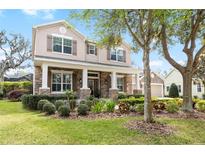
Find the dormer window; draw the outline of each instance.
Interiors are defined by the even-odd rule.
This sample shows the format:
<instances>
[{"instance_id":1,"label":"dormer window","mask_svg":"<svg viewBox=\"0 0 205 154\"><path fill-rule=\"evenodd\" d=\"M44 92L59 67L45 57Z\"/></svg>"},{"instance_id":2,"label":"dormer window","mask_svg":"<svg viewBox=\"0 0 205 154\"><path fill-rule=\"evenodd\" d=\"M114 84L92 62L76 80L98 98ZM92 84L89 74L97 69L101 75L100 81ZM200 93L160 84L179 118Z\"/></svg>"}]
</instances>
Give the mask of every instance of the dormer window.
<instances>
[{"instance_id":1,"label":"dormer window","mask_svg":"<svg viewBox=\"0 0 205 154\"><path fill-rule=\"evenodd\" d=\"M89 44L89 54L97 55L96 54L96 46L94 45Z\"/></svg>"},{"instance_id":2,"label":"dormer window","mask_svg":"<svg viewBox=\"0 0 205 154\"><path fill-rule=\"evenodd\" d=\"M110 59L115 61L124 62L125 60L125 51L121 49L112 49L110 53Z\"/></svg>"},{"instance_id":3,"label":"dormer window","mask_svg":"<svg viewBox=\"0 0 205 154\"><path fill-rule=\"evenodd\" d=\"M64 53L68 54L72 54L72 40L70 39L61 37L53 36L53 52Z\"/></svg>"}]
</instances>

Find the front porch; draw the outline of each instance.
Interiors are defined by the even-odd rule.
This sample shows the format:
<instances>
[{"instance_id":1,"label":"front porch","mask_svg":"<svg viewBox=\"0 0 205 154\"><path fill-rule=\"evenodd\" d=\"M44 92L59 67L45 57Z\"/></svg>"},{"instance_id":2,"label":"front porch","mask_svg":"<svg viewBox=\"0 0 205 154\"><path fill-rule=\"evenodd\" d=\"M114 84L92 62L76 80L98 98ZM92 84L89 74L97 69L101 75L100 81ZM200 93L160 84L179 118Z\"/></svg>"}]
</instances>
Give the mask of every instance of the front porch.
<instances>
[{"instance_id":1,"label":"front porch","mask_svg":"<svg viewBox=\"0 0 205 154\"><path fill-rule=\"evenodd\" d=\"M58 63L42 63L39 65L35 65L34 81L34 94L61 94L68 90L72 90L76 92L78 98L83 99L91 95L98 97L108 98L116 99L118 91L121 91L129 94L133 94L132 79L132 74L137 73L129 70L131 69L127 67L127 70L121 69L110 66L105 68L101 67L88 67L77 65L79 66L73 65L63 65L63 66Z\"/></svg>"}]
</instances>

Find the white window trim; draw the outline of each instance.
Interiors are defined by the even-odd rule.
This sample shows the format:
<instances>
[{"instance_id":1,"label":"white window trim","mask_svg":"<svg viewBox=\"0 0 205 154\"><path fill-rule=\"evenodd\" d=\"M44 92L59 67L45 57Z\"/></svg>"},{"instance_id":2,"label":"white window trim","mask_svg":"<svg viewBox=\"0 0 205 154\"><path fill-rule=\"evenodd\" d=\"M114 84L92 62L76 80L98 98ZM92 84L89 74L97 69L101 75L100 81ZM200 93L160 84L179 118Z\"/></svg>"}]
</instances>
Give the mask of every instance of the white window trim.
<instances>
[{"instance_id":1,"label":"white window trim","mask_svg":"<svg viewBox=\"0 0 205 154\"><path fill-rule=\"evenodd\" d=\"M63 74L70 74L71 76L71 84L70 82L71 86L71 90L73 90L73 71L62 71L64 70L60 71L56 70L51 70L51 94L60 94L64 93L63 88L63 83L64 85L63 80ZM61 84L60 82L61 86L61 91L52 91L53 77L53 73L57 73L61 74Z\"/></svg>"},{"instance_id":2,"label":"white window trim","mask_svg":"<svg viewBox=\"0 0 205 154\"><path fill-rule=\"evenodd\" d=\"M96 53L96 45L92 44L88 44L89 48L88 51L89 49L89 53L87 54L97 56ZM94 46L94 54L91 54L90 51L90 49L91 51L90 46Z\"/></svg>"},{"instance_id":3,"label":"white window trim","mask_svg":"<svg viewBox=\"0 0 205 154\"><path fill-rule=\"evenodd\" d=\"M100 72L87 72L90 74L98 74L98 77L94 77L88 76L88 79L99 79L100 74L98 73Z\"/></svg>"},{"instance_id":4,"label":"white window trim","mask_svg":"<svg viewBox=\"0 0 205 154\"><path fill-rule=\"evenodd\" d=\"M50 35L52 36L52 52L55 53L59 54L72 55L73 53L73 46L72 41L73 43L73 38L71 37L65 36L63 35L54 34ZM63 50L61 52L57 52L53 50L53 44L54 40L53 39L54 37L58 37L62 38L61 50ZM71 53L64 53L64 39L68 39L71 40Z\"/></svg>"},{"instance_id":5,"label":"white window trim","mask_svg":"<svg viewBox=\"0 0 205 154\"><path fill-rule=\"evenodd\" d=\"M118 50L125 50L122 48L114 48L116 49L111 49L110 52L110 61L117 62L124 63L124 61L119 61L118 58ZM113 60L111 57L112 54L111 54L113 51L114 50L116 54L116 60ZM125 56L126 55L123 55L123 59ZM125 52L125 54L126 54L126 53Z\"/></svg>"}]
</instances>

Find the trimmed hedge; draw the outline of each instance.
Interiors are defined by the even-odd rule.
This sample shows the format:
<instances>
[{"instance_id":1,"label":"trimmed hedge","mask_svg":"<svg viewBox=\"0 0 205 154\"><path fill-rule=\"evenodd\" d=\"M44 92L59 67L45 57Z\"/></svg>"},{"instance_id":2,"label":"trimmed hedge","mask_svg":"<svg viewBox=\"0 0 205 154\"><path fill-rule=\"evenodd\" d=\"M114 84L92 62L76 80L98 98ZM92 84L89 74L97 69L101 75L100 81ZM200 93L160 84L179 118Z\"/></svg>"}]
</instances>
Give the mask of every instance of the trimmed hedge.
<instances>
[{"instance_id":1,"label":"trimmed hedge","mask_svg":"<svg viewBox=\"0 0 205 154\"><path fill-rule=\"evenodd\" d=\"M137 104L143 104L144 103L144 99L142 96L141 98L129 97L131 98L119 99L118 102L128 103L130 106L135 106Z\"/></svg>"},{"instance_id":2,"label":"trimmed hedge","mask_svg":"<svg viewBox=\"0 0 205 154\"><path fill-rule=\"evenodd\" d=\"M0 82L0 86L4 87L3 88L3 93L5 97L10 91L15 90L24 89L28 91L30 93L32 93L32 88L33 90L32 86L32 82L28 81L24 81L20 82Z\"/></svg>"},{"instance_id":3,"label":"trimmed hedge","mask_svg":"<svg viewBox=\"0 0 205 154\"><path fill-rule=\"evenodd\" d=\"M122 93L118 93L118 99L124 99L132 97L136 98L140 98L145 96L141 94L130 94Z\"/></svg>"},{"instance_id":4,"label":"trimmed hedge","mask_svg":"<svg viewBox=\"0 0 205 154\"><path fill-rule=\"evenodd\" d=\"M54 104L56 100L65 100L68 98L64 95L33 95L29 94L31 95L23 95L21 98L24 109L25 108L33 110L37 110L37 105L40 100L44 99L49 101Z\"/></svg>"},{"instance_id":5,"label":"trimmed hedge","mask_svg":"<svg viewBox=\"0 0 205 154\"><path fill-rule=\"evenodd\" d=\"M70 107L67 105L63 105L59 107L58 110L59 115L63 117L66 117L70 115Z\"/></svg>"},{"instance_id":6,"label":"trimmed hedge","mask_svg":"<svg viewBox=\"0 0 205 154\"><path fill-rule=\"evenodd\" d=\"M196 103L196 108L198 111L205 112L205 100L201 100Z\"/></svg>"},{"instance_id":7,"label":"trimmed hedge","mask_svg":"<svg viewBox=\"0 0 205 154\"><path fill-rule=\"evenodd\" d=\"M55 114L56 108L54 104L49 102L47 104L46 102L43 106L43 112L46 112L47 115Z\"/></svg>"}]
</instances>

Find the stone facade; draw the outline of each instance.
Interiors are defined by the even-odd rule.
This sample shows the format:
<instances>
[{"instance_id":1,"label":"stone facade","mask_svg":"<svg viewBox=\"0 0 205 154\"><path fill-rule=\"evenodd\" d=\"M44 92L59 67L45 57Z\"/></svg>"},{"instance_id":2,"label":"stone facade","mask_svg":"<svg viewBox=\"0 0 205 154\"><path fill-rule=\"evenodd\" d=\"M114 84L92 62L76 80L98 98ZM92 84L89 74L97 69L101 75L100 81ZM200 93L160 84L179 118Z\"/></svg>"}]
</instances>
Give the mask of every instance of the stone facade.
<instances>
[{"instance_id":1,"label":"stone facade","mask_svg":"<svg viewBox=\"0 0 205 154\"><path fill-rule=\"evenodd\" d=\"M39 88L39 94L46 95L50 95L50 88Z\"/></svg>"},{"instance_id":2,"label":"stone facade","mask_svg":"<svg viewBox=\"0 0 205 154\"><path fill-rule=\"evenodd\" d=\"M100 75L100 89L101 93L100 91L100 97L105 98L109 97L109 89L111 86L111 82L110 73L108 72L101 72Z\"/></svg>"},{"instance_id":3,"label":"stone facade","mask_svg":"<svg viewBox=\"0 0 205 154\"><path fill-rule=\"evenodd\" d=\"M80 95L79 98L81 99L85 99L90 96L91 91L88 87L88 89L82 89L81 87L80 91Z\"/></svg>"},{"instance_id":4,"label":"stone facade","mask_svg":"<svg viewBox=\"0 0 205 154\"><path fill-rule=\"evenodd\" d=\"M42 88L42 70L40 66L35 66L35 78L34 76L35 80L35 81L34 85L35 83L34 87L35 85L34 94L39 94L39 90L41 86Z\"/></svg>"},{"instance_id":5,"label":"stone facade","mask_svg":"<svg viewBox=\"0 0 205 154\"><path fill-rule=\"evenodd\" d=\"M109 98L114 99L112 100L117 100L118 96L118 89L111 89L110 87L109 92Z\"/></svg>"},{"instance_id":6,"label":"stone facade","mask_svg":"<svg viewBox=\"0 0 205 154\"><path fill-rule=\"evenodd\" d=\"M79 99L80 95L80 90L82 86L82 70L74 70L73 75L73 90L76 91L77 96Z\"/></svg>"},{"instance_id":7,"label":"stone facade","mask_svg":"<svg viewBox=\"0 0 205 154\"><path fill-rule=\"evenodd\" d=\"M141 95L142 94L142 90L136 89L134 89L133 92L133 94L137 94Z\"/></svg>"},{"instance_id":8,"label":"stone facade","mask_svg":"<svg viewBox=\"0 0 205 154\"><path fill-rule=\"evenodd\" d=\"M132 94L133 93L132 84L132 75L125 75L124 80L124 91L129 94Z\"/></svg>"}]
</instances>

